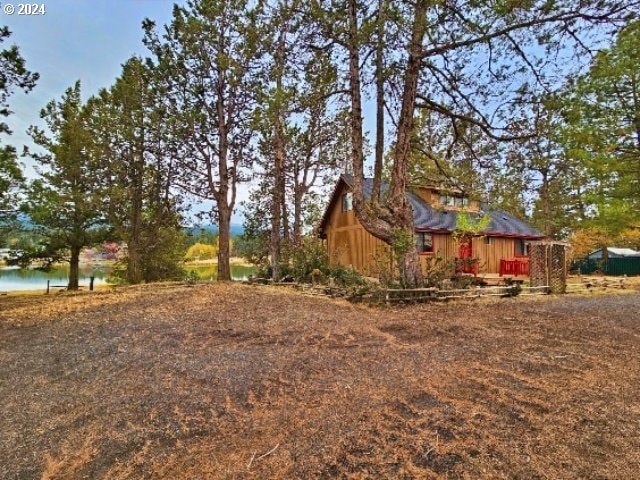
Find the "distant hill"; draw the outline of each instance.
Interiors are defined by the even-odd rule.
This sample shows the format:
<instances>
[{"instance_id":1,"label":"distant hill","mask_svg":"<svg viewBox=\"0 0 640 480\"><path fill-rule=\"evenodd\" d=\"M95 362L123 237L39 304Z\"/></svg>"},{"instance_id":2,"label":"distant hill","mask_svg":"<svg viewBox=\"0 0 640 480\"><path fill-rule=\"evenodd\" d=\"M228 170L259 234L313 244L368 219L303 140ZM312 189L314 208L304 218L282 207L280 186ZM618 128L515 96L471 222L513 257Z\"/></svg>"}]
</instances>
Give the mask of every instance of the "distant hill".
<instances>
[{"instance_id":1,"label":"distant hill","mask_svg":"<svg viewBox=\"0 0 640 480\"><path fill-rule=\"evenodd\" d=\"M218 233L218 225L202 225L198 226L192 226L186 228L188 232L192 234L196 234L201 231L205 230L203 231L214 233ZM231 236L238 236L243 234L244 230L243 225L239 224L232 223L230 226L230 232Z\"/></svg>"},{"instance_id":2,"label":"distant hill","mask_svg":"<svg viewBox=\"0 0 640 480\"><path fill-rule=\"evenodd\" d=\"M217 225L210 224L208 225L201 225L195 226L185 227L188 233L197 233L203 230L207 232L218 233L218 229ZM28 230L32 229L34 225L28 216L21 214L18 217L18 221L24 229ZM230 226L230 230L231 236L239 236L244 233L244 229L242 224L232 223Z\"/></svg>"}]
</instances>

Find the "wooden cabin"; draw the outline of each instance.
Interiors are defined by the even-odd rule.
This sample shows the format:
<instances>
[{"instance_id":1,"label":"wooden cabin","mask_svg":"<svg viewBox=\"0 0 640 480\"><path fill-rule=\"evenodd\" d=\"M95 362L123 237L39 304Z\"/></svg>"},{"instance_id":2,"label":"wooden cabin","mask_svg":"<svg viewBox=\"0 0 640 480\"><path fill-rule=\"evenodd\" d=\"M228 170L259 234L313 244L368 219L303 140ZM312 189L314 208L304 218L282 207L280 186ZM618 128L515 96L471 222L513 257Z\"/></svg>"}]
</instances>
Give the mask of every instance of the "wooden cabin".
<instances>
[{"instance_id":1,"label":"wooden cabin","mask_svg":"<svg viewBox=\"0 0 640 480\"><path fill-rule=\"evenodd\" d=\"M466 273L490 273L512 275L527 275L528 269L527 242L544 238L541 233L523 221L504 211L489 211L477 200L468 198L457 192L432 186L411 186L406 193L413 210L416 242L424 269L430 259L476 259L472 262L463 262ZM353 210L350 176L344 175L338 181L319 227L320 236L325 240L330 260L334 264L349 266L366 275L374 275L379 269L380 262L389 257L389 248L385 243L367 232L358 221ZM457 215L463 211L470 215L480 216L486 214L492 219L489 226L481 235L470 238L454 239L453 233L457 224ZM364 179L364 194L369 199L372 189L372 179Z\"/></svg>"}]
</instances>

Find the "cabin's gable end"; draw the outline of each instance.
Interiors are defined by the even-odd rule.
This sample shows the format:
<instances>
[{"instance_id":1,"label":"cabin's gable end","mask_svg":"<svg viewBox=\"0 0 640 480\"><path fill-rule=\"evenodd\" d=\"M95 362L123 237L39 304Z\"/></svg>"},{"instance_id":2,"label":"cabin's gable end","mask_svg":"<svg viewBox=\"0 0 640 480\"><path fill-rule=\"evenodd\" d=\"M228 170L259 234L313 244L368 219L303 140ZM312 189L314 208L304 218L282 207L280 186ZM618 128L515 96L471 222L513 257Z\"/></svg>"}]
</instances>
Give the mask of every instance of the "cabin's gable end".
<instances>
[{"instance_id":1,"label":"cabin's gable end","mask_svg":"<svg viewBox=\"0 0 640 480\"><path fill-rule=\"evenodd\" d=\"M353 199L348 197L351 193L351 187L341 178L333 192L319 228L320 235L325 241L330 264L353 268L366 275L374 274L380 255L384 256L388 249L384 243L366 231L357 218L353 209Z\"/></svg>"}]
</instances>

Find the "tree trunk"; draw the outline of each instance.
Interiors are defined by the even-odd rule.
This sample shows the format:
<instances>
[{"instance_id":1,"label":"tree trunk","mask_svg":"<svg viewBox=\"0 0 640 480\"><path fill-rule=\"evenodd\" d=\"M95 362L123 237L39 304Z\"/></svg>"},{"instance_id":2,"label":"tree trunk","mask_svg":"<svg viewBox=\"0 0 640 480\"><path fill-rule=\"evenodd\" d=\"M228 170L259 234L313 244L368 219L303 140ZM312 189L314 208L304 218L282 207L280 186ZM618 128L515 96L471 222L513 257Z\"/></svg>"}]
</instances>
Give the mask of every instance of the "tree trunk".
<instances>
[{"instance_id":1,"label":"tree trunk","mask_svg":"<svg viewBox=\"0 0 640 480\"><path fill-rule=\"evenodd\" d=\"M274 281L280 281L281 226L284 218L285 206L284 192L285 188L284 170L285 154L284 135L282 121L281 105L279 100L275 110L274 127L274 168L273 170L274 178L271 211L272 215L271 224L270 254L271 258L272 277ZM280 33L275 55L276 85L276 91L279 95L283 89L282 80L285 50L285 33L283 29Z\"/></svg>"},{"instance_id":2,"label":"tree trunk","mask_svg":"<svg viewBox=\"0 0 640 480\"><path fill-rule=\"evenodd\" d=\"M139 284L142 280L142 269L141 254L138 240L131 238L127 245L127 267L126 276L128 284Z\"/></svg>"},{"instance_id":3,"label":"tree trunk","mask_svg":"<svg viewBox=\"0 0 640 480\"><path fill-rule=\"evenodd\" d=\"M286 170L285 162L283 160L283 164L282 185L281 195L282 213L282 238L286 240L290 238L290 231L288 207L287 203L286 192L286 183L285 179L284 170Z\"/></svg>"},{"instance_id":4,"label":"tree trunk","mask_svg":"<svg viewBox=\"0 0 640 480\"><path fill-rule=\"evenodd\" d=\"M418 0L414 15L414 21L412 31L412 37L407 49L409 56L405 73L401 112L397 127L396 142L389 200L389 205L394 213L398 210L402 218L401 225L408 227L413 226L412 216L406 211L408 206L406 191L407 165L411 151L411 143L414 127L414 119L418 80L421 66L422 43L426 28L426 1Z\"/></svg>"},{"instance_id":5,"label":"tree trunk","mask_svg":"<svg viewBox=\"0 0 640 480\"><path fill-rule=\"evenodd\" d=\"M635 165L636 170L635 174L635 181L636 183L634 193L635 191L636 204L637 206L637 201L640 196L640 114L634 121L636 132L636 139L637 141L636 146L638 151L637 153ZM636 110L640 113L640 108L636 108ZM640 107L640 104L635 106Z\"/></svg>"},{"instance_id":6,"label":"tree trunk","mask_svg":"<svg viewBox=\"0 0 640 480\"><path fill-rule=\"evenodd\" d=\"M137 162L134 158L133 178L131 180L133 188L131 209L131 230L129 240L127 243L128 248L127 265L127 270L126 275L128 283L133 284L139 284L142 280L141 242L142 230L143 188L142 184L144 173L141 163L142 155L141 153Z\"/></svg>"},{"instance_id":7,"label":"tree trunk","mask_svg":"<svg viewBox=\"0 0 640 480\"><path fill-rule=\"evenodd\" d=\"M351 106L350 118L351 122L351 152L354 182L354 206L359 219L362 215L360 211L364 209L363 179L364 175L364 170L363 135L362 130L363 126L360 69L360 61L358 33L357 0L349 0L349 7L348 11L349 19L349 75Z\"/></svg>"},{"instance_id":8,"label":"tree trunk","mask_svg":"<svg viewBox=\"0 0 640 480\"><path fill-rule=\"evenodd\" d=\"M271 206L271 227L270 250L272 277L274 281L279 281L280 277L280 258L281 240L282 200L281 195L282 191L280 187L283 174L283 167L282 163L283 158L282 145L280 139L280 134L278 126L280 122L276 120L275 136L274 141L275 152L274 181L273 192Z\"/></svg>"},{"instance_id":9,"label":"tree trunk","mask_svg":"<svg viewBox=\"0 0 640 480\"><path fill-rule=\"evenodd\" d=\"M544 232L545 236L549 237L552 235L550 206L550 197L549 186L548 173L543 171L542 173L541 196L543 211L543 220Z\"/></svg>"},{"instance_id":10,"label":"tree trunk","mask_svg":"<svg viewBox=\"0 0 640 480\"><path fill-rule=\"evenodd\" d=\"M420 286L423 278L422 273L419 254L415 242L411 242L408 249L399 259L399 263L401 274L401 282L404 287L409 288L414 288ZM408 233L413 237L413 229Z\"/></svg>"},{"instance_id":11,"label":"tree trunk","mask_svg":"<svg viewBox=\"0 0 640 480\"><path fill-rule=\"evenodd\" d=\"M397 251L392 244L400 237L414 236L413 213L406 196L406 186L407 166L411 149L411 140L414 128L414 118L417 88L422 56L422 43L426 28L427 1L418 0L414 12L411 41L407 47L408 59L405 73L401 112L397 129L396 144L390 190L385 206L379 207L374 203L366 205L363 189L363 152L362 111L359 44L358 5L356 0L349 0L348 6L349 42L349 74L351 101L351 125L354 207L357 218L368 232L392 246L399 255L399 263L402 284L407 287L418 286L422 280L418 251L413 241Z\"/></svg>"},{"instance_id":12,"label":"tree trunk","mask_svg":"<svg viewBox=\"0 0 640 480\"><path fill-rule=\"evenodd\" d=\"M405 232L404 236L409 234L413 237L414 227L412 206L408 203L406 192L407 168L411 150L411 142L414 129L414 117L418 80L420 72L423 39L426 31L426 16L427 2L423 0L418 0L415 8L411 39L408 49L409 56L405 73L401 112L398 124L393 168L389 195L387 205L394 217L397 230ZM402 283L407 287L418 286L422 281L418 252L414 242L410 242L412 246L405 251L400 259L402 274Z\"/></svg>"},{"instance_id":13,"label":"tree trunk","mask_svg":"<svg viewBox=\"0 0 640 480\"><path fill-rule=\"evenodd\" d=\"M368 209L364 196L364 168L363 135L362 100L360 70L360 53L358 15L358 0L349 0L348 11L349 35L349 86L351 102L350 122L351 126L351 159L353 170L353 204L355 215L366 230L389 245L392 241L392 232L388 224L380 219L381 211L377 208Z\"/></svg>"},{"instance_id":14,"label":"tree trunk","mask_svg":"<svg viewBox=\"0 0 640 480\"><path fill-rule=\"evenodd\" d=\"M293 245L299 245L301 241L302 237L302 200L303 194L300 188L296 187L296 190L294 196L294 213L293 236Z\"/></svg>"},{"instance_id":15,"label":"tree trunk","mask_svg":"<svg viewBox=\"0 0 640 480\"><path fill-rule=\"evenodd\" d=\"M374 174L372 190L372 200L377 203L380 198L384 149L384 80L384 59L383 55L384 43L385 0L378 0L378 6L376 60L376 140L375 153Z\"/></svg>"},{"instance_id":16,"label":"tree trunk","mask_svg":"<svg viewBox=\"0 0 640 480\"><path fill-rule=\"evenodd\" d=\"M226 202L220 202L218 205L218 215L219 219L218 224L218 281L231 281L230 256L230 222L231 212L229 207Z\"/></svg>"},{"instance_id":17,"label":"tree trunk","mask_svg":"<svg viewBox=\"0 0 640 480\"><path fill-rule=\"evenodd\" d=\"M72 246L71 251L70 266L68 284L68 290L75 291L79 289L79 258L81 250L81 247L76 246Z\"/></svg>"},{"instance_id":18,"label":"tree trunk","mask_svg":"<svg viewBox=\"0 0 640 480\"><path fill-rule=\"evenodd\" d=\"M226 77L221 66L218 67L217 97L216 101L218 138L218 165L219 187L216 191L211 175L209 175L210 189L214 193L218 214L218 281L231 281L230 260L230 221L232 210L228 197L230 184L236 181L235 176L230 174L228 164L229 138L229 126L227 122L227 110L225 105L226 93Z\"/></svg>"}]
</instances>

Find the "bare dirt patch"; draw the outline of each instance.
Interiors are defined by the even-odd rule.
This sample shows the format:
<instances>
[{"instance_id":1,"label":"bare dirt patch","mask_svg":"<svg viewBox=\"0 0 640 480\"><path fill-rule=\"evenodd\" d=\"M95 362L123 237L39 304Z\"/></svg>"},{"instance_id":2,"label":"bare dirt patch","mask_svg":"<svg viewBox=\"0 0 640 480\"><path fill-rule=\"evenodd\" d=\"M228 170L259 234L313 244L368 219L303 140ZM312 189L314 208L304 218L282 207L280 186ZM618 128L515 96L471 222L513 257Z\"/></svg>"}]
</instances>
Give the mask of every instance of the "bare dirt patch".
<instances>
[{"instance_id":1,"label":"bare dirt patch","mask_svg":"<svg viewBox=\"0 0 640 480\"><path fill-rule=\"evenodd\" d=\"M233 285L207 285L190 288L140 289L73 297L9 297L0 299L0 416L0 478L227 478L231 479L268 478L634 478L640 469L640 294L544 299L509 299L377 310L281 290Z\"/></svg>"}]
</instances>

